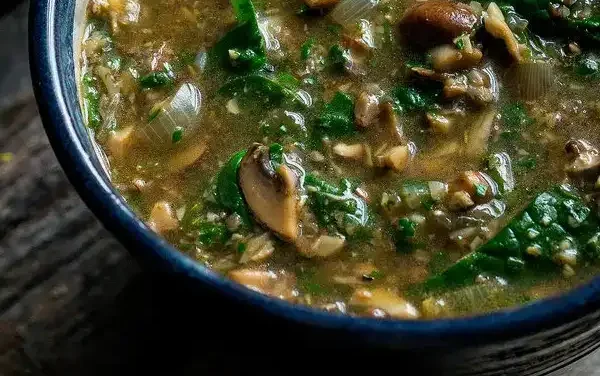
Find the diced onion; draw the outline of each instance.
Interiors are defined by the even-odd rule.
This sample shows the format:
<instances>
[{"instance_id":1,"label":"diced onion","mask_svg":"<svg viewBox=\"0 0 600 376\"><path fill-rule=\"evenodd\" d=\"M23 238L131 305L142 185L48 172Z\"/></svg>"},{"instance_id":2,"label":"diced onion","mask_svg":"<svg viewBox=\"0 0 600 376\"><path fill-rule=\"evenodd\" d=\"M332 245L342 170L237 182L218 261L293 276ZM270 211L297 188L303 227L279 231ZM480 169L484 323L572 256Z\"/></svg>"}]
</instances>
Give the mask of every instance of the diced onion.
<instances>
[{"instance_id":1,"label":"diced onion","mask_svg":"<svg viewBox=\"0 0 600 376\"><path fill-rule=\"evenodd\" d=\"M177 129L181 129L184 134L189 134L193 132L198 125L201 113L201 107L202 99L200 90L195 85L188 83L184 83L177 91L174 95L161 104L158 115L149 123L144 127L140 128L141 133L154 144L168 145L173 143L173 132Z\"/></svg>"},{"instance_id":2,"label":"diced onion","mask_svg":"<svg viewBox=\"0 0 600 376\"><path fill-rule=\"evenodd\" d=\"M355 27L359 20L368 18L372 13L380 0L343 0L336 5L331 13L331 18L342 26L350 28Z\"/></svg>"}]
</instances>

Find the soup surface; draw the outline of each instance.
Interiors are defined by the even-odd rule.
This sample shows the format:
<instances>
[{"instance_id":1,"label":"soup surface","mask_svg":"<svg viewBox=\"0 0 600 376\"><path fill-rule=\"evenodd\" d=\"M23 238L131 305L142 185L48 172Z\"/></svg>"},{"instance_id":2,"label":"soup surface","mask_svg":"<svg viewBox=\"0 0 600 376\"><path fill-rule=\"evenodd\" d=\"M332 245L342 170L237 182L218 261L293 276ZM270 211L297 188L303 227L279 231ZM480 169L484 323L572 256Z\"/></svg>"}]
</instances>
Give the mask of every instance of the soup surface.
<instances>
[{"instance_id":1,"label":"soup surface","mask_svg":"<svg viewBox=\"0 0 600 376\"><path fill-rule=\"evenodd\" d=\"M591 278L599 270L600 246L596 192L600 188L599 63L593 50L600 40L599 11L591 0L555 2L518 0L461 3L450 0L145 0L91 0L80 54L82 111L114 184L147 225L197 261L258 292L329 311L383 318L432 318L467 315L518 305L569 289Z\"/></svg>"}]
</instances>

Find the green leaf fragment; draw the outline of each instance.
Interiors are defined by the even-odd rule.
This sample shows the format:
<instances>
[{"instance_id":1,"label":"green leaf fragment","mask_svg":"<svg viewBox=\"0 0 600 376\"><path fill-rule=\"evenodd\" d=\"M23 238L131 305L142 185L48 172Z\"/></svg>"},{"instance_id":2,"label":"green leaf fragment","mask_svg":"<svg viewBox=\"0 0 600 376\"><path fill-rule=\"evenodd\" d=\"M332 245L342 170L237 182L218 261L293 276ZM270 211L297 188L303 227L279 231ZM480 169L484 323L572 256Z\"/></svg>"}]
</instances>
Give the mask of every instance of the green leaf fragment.
<instances>
[{"instance_id":1,"label":"green leaf fragment","mask_svg":"<svg viewBox=\"0 0 600 376\"><path fill-rule=\"evenodd\" d=\"M102 116L100 112L100 93L97 87L97 78L89 72L86 72L82 78L82 86L84 106L88 128L89 127L97 131L102 124Z\"/></svg>"},{"instance_id":2,"label":"green leaf fragment","mask_svg":"<svg viewBox=\"0 0 600 376\"><path fill-rule=\"evenodd\" d=\"M315 43L315 38L310 37L307 41L303 43L301 47L300 54L302 60L307 60L309 57L311 53Z\"/></svg>"},{"instance_id":3,"label":"green leaf fragment","mask_svg":"<svg viewBox=\"0 0 600 376\"><path fill-rule=\"evenodd\" d=\"M587 260L597 260L600 255L600 245L598 229L598 219L585 204L581 198L570 187L563 185L538 195L523 212L518 215L503 229L495 236L476 250L442 272L430 278L423 286L427 289L458 287L474 283L477 276L482 275L499 276L505 278L510 278L529 271L544 270L560 270L562 252L576 253L578 259Z\"/></svg>"},{"instance_id":4,"label":"green leaf fragment","mask_svg":"<svg viewBox=\"0 0 600 376\"><path fill-rule=\"evenodd\" d=\"M251 222L249 212L244 199L240 188L238 184L238 172L241 161L246 154L246 150L234 154L226 164L222 168L217 177L217 199L219 204L237 214L240 216L244 224L249 225Z\"/></svg>"},{"instance_id":5,"label":"green leaf fragment","mask_svg":"<svg viewBox=\"0 0 600 376\"><path fill-rule=\"evenodd\" d=\"M337 92L331 101L325 105L317 124L318 128L325 134L338 137L343 136L350 135L356 132L354 124L354 100L348 95L341 92Z\"/></svg>"},{"instance_id":6,"label":"green leaf fragment","mask_svg":"<svg viewBox=\"0 0 600 376\"><path fill-rule=\"evenodd\" d=\"M230 233L226 226L222 224L213 223L209 222L204 222L198 225L198 241L201 245L206 246L211 246L225 243L229 237Z\"/></svg>"}]
</instances>

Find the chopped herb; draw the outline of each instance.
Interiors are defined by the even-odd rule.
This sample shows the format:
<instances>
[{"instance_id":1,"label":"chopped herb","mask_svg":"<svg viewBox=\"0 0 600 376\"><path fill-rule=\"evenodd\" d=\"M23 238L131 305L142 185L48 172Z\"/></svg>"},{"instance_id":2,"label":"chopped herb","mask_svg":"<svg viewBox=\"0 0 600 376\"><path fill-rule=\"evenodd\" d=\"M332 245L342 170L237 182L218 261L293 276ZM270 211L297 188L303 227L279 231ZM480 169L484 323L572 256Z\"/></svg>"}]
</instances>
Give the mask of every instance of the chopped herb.
<instances>
[{"instance_id":1,"label":"chopped herb","mask_svg":"<svg viewBox=\"0 0 600 376\"><path fill-rule=\"evenodd\" d=\"M172 143L176 143L180 142L183 137L183 132L184 134L183 128L177 126L173 132L172 135Z\"/></svg>"},{"instance_id":2,"label":"chopped herb","mask_svg":"<svg viewBox=\"0 0 600 376\"><path fill-rule=\"evenodd\" d=\"M329 51L328 58L329 65L335 70L339 72L346 71L351 65L351 55L349 50L344 48L341 45L337 44L331 47Z\"/></svg>"},{"instance_id":3,"label":"chopped herb","mask_svg":"<svg viewBox=\"0 0 600 376\"><path fill-rule=\"evenodd\" d=\"M171 67L168 63L164 63L164 69L161 71L152 72L144 76L140 77L139 82L141 87L147 89L160 88L170 86L174 84L176 76Z\"/></svg>"},{"instance_id":4,"label":"chopped herb","mask_svg":"<svg viewBox=\"0 0 600 376\"><path fill-rule=\"evenodd\" d=\"M407 253L413 251L413 242L416 231L416 223L405 217L398 220L396 231L395 229L394 234L394 241L396 248L397 252Z\"/></svg>"},{"instance_id":5,"label":"chopped herb","mask_svg":"<svg viewBox=\"0 0 600 376\"><path fill-rule=\"evenodd\" d=\"M276 166L280 165L284 163L284 150L282 145L277 143L275 143L269 146L269 156L272 162L273 162L277 165Z\"/></svg>"},{"instance_id":6,"label":"chopped herb","mask_svg":"<svg viewBox=\"0 0 600 376\"><path fill-rule=\"evenodd\" d=\"M457 49L462 50L464 49L465 45L463 38L459 38L456 42L455 44Z\"/></svg>"},{"instance_id":7,"label":"chopped herb","mask_svg":"<svg viewBox=\"0 0 600 376\"><path fill-rule=\"evenodd\" d=\"M306 61L309 57L311 53L315 43L315 38L312 37L302 44L301 49L301 59Z\"/></svg>"},{"instance_id":8,"label":"chopped herb","mask_svg":"<svg viewBox=\"0 0 600 376\"><path fill-rule=\"evenodd\" d=\"M484 184L476 183L475 186L475 192L476 196L480 197L484 197L486 194L488 187Z\"/></svg>"},{"instance_id":9,"label":"chopped herb","mask_svg":"<svg viewBox=\"0 0 600 376\"><path fill-rule=\"evenodd\" d=\"M534 123L533 119L529 115L526 109L523 104L519 103L511 103L503 107L501 111L501 117L502 121L506 128L512 131L517 131Z\"/></svg>"},{"instance_id":10,"label":"chopped herb","mask_svg":"<svg viewBox=\"0 0 600 376\"><path fill-rule=\"evenodd\" d=\"M198 225L198 241L201 245L206 246L212 246L218 244L222 244L226 241L229 236L229 231L225 225L208 222L204 222Z\"/></svg>"},{"instance_id":11,"label":"chopped herb","mask_svg":"<svg viewBox=\"0 0 600 376\"><path fill-rule=\"evenodd\" d=\"M82 78L82 85L84 108L87 119L87 126L95 130L99 129L102 123L102 116L100 112L100 93L97 87L97 78L89 72L86 72Z\"/></svg>"},{"instance_id":12,"label":"chopped herb","mask_svg":"<svg viewBox=\"0 0 600 376\"><path fill-rule=\"evenodd\" d=\"M246 251L247 246L246 243L245 243L242 242L238 244L237 249L237 253L241 255L242 254Z\"/></svg>"},{"instance_id":13,"label":"chopped herb","mask_svg":"<svg viewBox=\"0 0 600 376\"><path fill-rule=\"evenodd\" d=\"M296 77L289 73L280 73L277 77L277 81L283 86L290 90L297 90L300 84L300 82Z\"/></svg>"}]
</instances>

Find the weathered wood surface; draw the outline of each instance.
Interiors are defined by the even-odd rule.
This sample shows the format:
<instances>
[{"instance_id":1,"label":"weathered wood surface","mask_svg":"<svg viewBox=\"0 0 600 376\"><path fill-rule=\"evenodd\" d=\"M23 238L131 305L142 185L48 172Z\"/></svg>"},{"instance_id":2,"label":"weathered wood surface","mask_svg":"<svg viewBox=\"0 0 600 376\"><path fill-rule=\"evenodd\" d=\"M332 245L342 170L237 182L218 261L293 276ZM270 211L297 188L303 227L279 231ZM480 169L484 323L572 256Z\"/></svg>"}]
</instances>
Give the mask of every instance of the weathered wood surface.
<instances>
[{"instance_id":1,"label":"weathered wood surface","mask_svg":"<svg viewBox=\"0 0 600 376\"><path fill-rule=\"evenodd\" d=\"M99 224L68 183L49 146L41 125L30 86L27 59L27 5L22 5L0 20L0 152L13 152L14 160L0 164L0 376L41 375L95 375L140 374L140 368L149 369L148 374L190 375L209 374L240 374L244 366L257 371L257 361L266 375L270 357L285 350L265 341L259 344L239 328L260 325L216 303L185 299L189 296L161 276L151 276L141 272L120 244ZM569 375L599 375L600 354L582 360L568 371ZM311 362L310 343L304 351L288 349L289 365ZM262 356L249 360L243 355L263 350Z\"/></svg>"}]
</instances>

